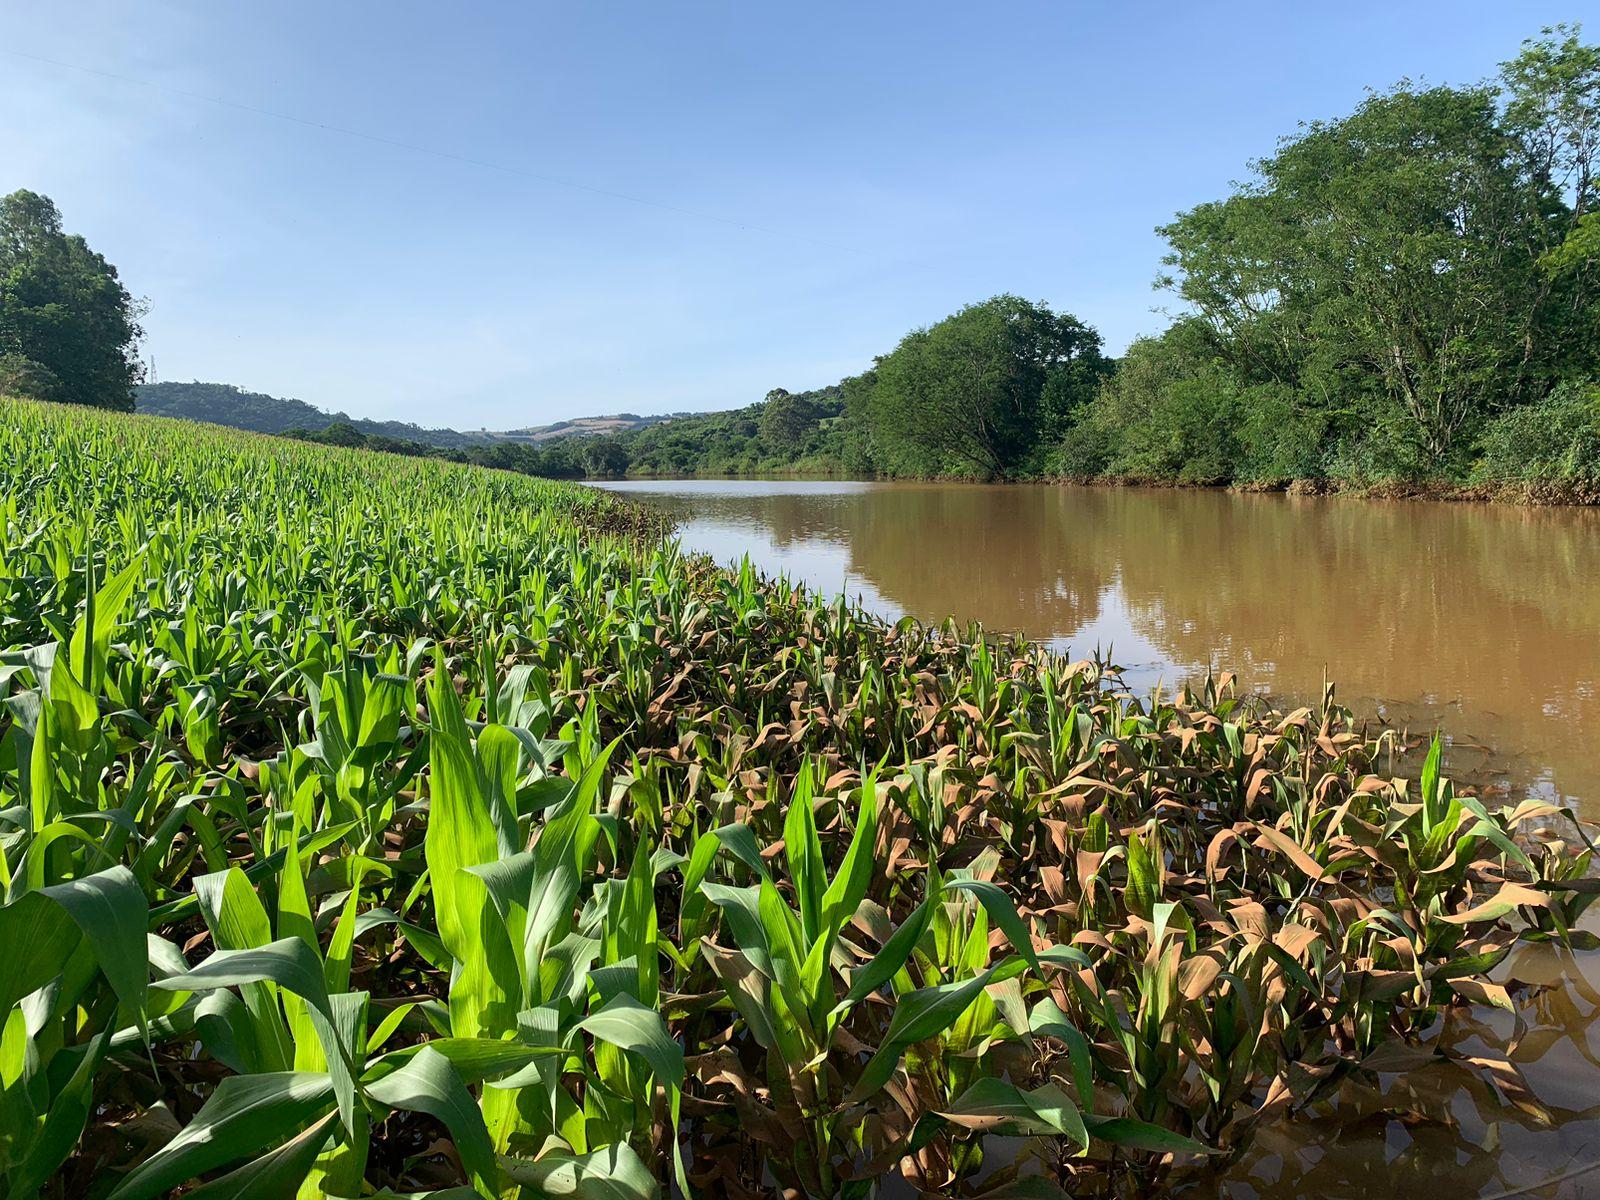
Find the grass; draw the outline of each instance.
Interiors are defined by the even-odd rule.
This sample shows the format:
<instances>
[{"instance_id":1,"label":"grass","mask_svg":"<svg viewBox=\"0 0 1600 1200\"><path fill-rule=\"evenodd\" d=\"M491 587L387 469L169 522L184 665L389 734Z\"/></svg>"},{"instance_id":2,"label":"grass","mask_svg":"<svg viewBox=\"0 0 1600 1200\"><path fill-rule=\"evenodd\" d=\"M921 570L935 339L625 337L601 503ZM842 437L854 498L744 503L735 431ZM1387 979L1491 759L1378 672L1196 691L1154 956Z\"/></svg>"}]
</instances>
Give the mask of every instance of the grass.
<instances>
[{"instance_id":1,"label":"grass","mask_svg":"<svg viewBox=\"0 0 1600 1200\"><path fill-rule=\"evenodd\" d=\"M886 623L786 584L679 555L655 516L593 491L438 462L337 450L176 423L1 401L0 942L0 1179L11 1197L456 1196L868 1196L889 1175L936 1195L1144 1194L1232 1161L1257 1130L1372 1078L1401 1046L1421 1061L1449 1053L1436 1038L1447 1008L1516 1004L1490 972L1520 939L1567 940L1590 896L1583 831L1521 836L1566 814L1534 804L1493 812L1440 777L1435 753L1411 783L1335 702L1284 714L1234 696L1225 679L1171 697L1128 695L1112 670L960 629ZM1479 1064L1509 1103L1531 1104L1510 1062ZM1032 1154L1000 1160L993 1133L1035 1137Z\"/></svg>"}]
</instances>

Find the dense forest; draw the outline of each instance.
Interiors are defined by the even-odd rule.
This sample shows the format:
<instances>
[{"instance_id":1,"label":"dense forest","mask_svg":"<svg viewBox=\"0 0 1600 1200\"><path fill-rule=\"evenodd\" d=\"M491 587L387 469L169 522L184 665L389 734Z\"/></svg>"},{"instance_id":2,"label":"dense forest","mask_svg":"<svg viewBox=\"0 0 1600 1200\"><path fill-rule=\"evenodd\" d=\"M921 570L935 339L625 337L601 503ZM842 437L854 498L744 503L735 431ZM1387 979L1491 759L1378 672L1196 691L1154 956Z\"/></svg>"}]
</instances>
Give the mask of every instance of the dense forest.
<instances>
[{"instance_id":1,"label":"dense forest","mask_svg":"<svg viewBox=\"0 0 1600 1200\"><path fill-rule=\"evenodd\" d=\"M1160 230L1170 246L1156 285L1173 303L1169 327L1110 359L1095 328L1077 317L1012 295L995 296L910 333L858 375L812 391L775 390L743 409L678 417L599 436L498 438L364 420L216 385L158 385L140 389L140 408L338 444L438 456L550 477L775 473L893 477L1106 479L1312 490L1442 488L1550 499L1600 499L1600 53L1575 27L1559 26L1526 43L1493 80L1466 87L1400 85L1366 96L1347 117L1309 122L1259 162L1232 195L1178 214ZM126 408L139 377L137 308L107 262L65 233L48 199L19 191L0 206L0 392Z\"/></svg>"}]
</instances>

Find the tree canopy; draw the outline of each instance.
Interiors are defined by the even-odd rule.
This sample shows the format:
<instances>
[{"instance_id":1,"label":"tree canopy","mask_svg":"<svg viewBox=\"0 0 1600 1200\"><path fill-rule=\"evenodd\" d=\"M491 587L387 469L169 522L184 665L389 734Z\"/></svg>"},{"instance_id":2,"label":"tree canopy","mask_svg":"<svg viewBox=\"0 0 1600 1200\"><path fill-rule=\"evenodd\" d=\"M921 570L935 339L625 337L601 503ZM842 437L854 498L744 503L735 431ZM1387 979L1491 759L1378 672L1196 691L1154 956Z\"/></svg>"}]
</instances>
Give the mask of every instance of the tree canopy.
<instances>
[{"instance_id":1,"label":"tree canopy","mask_svg":"<svg viewBox=\"0 0 1600 1200\"><path fill-rule=\"evenodd\" d=\"M1102 354L1099 334L1073 316L1007 294L968 306L928 328L913 331L877 363L876 381L867 404L868 417L887 464L921 474L995 477L1014 474L1038 454L1042 439L1086 403L1110 365Z\"/></svg>"},{"instance_id":2,"label":"tree canopy","mask_svg":"<svg viewBox=\"0 0 1600 1200\"><path fill-rule=\"evenodd\" d=\"M129 411L134 407L133 387L143 375L135 348L142 333L137 306L109 261L89 248L82 236L63 232L61 215L48 197L21 189L0 199L0 355L8 365L4 375L12 388L40 398Z\"/></svg>"},{"instance_id":3,"label":"tree canopy","mask_svg":"<svg viewBox=\"0 0 1600 1200\"><path fill-rule=\"evenodd\" d=\"M1107 387L1066 436L1061 462L1094 473L1272 483L1292 479L1467 478L1484 446L1508 444L1491 427L1516 410L1544 403L1558 386L1600 375L1600 232L1593 222L1600 155L1600 48L1583 44L1577 28L1555 27L1525 45L1493 84L1462 88L1401 86L1370 95L1343 119L1311 122L1254 167L1254 177L1229 197L1185 211L1160 230L1171 245L1161 283L1183 302L1184 311L1169 333L1129 350L1126 380ZM1152 422L1174 436L1151 437Z\"/></svg>"}]
</instances>

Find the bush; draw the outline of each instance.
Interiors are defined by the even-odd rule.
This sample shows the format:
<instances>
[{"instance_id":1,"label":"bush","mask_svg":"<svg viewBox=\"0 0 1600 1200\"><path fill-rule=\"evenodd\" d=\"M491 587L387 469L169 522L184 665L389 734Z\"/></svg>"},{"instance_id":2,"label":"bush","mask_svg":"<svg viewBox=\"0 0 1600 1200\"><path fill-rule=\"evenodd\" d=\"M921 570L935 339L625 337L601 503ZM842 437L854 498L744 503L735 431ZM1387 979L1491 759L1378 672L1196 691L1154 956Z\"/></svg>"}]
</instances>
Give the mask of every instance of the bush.
<instances>
[{"instance_id":1,"label":"bush","mask_svg":"<svg viewBox=\"0 0 1600 1200\"><path fill-rule=\"evenodd\" d=\"M1119 455L1112 463L1116 473L1138 478L1171 479L1190 484L1230 482L1240 455L1237 437L1238 394L1220 370L1170 385L1156 396L1147 419L1128 427Z\"/></svg>"},{"instance_id":2,"label":"bush","mask_svg":"<svg viewBox=\"0 0 1600 1200\"><path fill-rule=\"evenodd\" d=\"M50 401L59 400L62 396L62 386L58 377L45 366L20 354L0 354L0 394L28 399Z\"/></svg>"},{"instance_id":3,"label":"bush","mask_svg":"<svg viewBox=\"0 0 1600 1200\"><path fill-rule=\"evenodd\" d=\"M1053 462L1057 473L1075 477L1105 475L1148 480L1174 479L1186 483L1229 482L1239 459L1239 388L1226 370L1197 351L1189 328L1176 327L1160 337L1135 341L1117 369L1066 432Z\"/></svg>"},{"instance_id":4,"label":"bush","mask_svg":"<svg viewBox=\"0 0 1600 1200\"><path fill-rule=\"evenodd\" d=\"M1117 445L1116 431L1107 407L1096 402L1086 408L1076 423L1067 430L1049 467L1050 474L1071 479L1088 479L1106 474Z\"/></svg>"},{"instance_id":5,"label":"bush","mask_svg":"<svg viewBox=\"0 0 1600 1200\"><path fill-rule=\"evenodd\" d=\"M1480 456L1473 470L1474 481L1489 483L1570 484L1600 484L1600 383L1560 385L1543 399L1511 410L1487 424L1479 444Z\"/></svg>"},{"instance_id":6,"label":"bush","mask_svg":"<svg viewBox=\"0 0 1600 1200\"><path fill-rule=\"evenodd\" d=\"M1277 485L1324 477L1324 446L1329 424L1326 414L1303 404L1292 388L1282 384L1263 384L1242 390L1238 401L1239 425L1238 435L1244 457L1235 475L1235 481Z\"/></svg>"}]
</instances>

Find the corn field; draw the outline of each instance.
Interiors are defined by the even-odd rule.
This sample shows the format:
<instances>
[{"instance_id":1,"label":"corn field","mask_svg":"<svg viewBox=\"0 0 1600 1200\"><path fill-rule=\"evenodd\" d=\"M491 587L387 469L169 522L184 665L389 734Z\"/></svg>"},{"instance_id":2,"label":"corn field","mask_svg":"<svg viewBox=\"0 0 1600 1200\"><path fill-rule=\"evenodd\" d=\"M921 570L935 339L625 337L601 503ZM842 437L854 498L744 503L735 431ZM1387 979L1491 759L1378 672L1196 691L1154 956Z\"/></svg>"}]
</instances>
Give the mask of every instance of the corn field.
<instances>
[{"instance_id":1,"label":"corn field","mask_svg":"<svg viewBox=\"0 0 1600 1200\"><path fill-rule=\"evenodd\" d=\"M1592 892L1585 832L1562 811L1532 802L1493 811L1440 776L1438 746L1402 777L1392 737L1369 737L1337 703L1277 712L1217 679L1173 695L1131 696L1108 663L1074 661L967 629L886 623L779 581L681 556L657 517L597 492L444 463L343 451L189 425L0 401L0 886L0 1192L14 1198L532 1197L1140 1196L1229 1165L1264 1123L1285 1122L1384 1068L1453 1054L1435 1035L1451 1006L1515 1006L1493 969L1521 939L1567 941ZM1473 1063L1508 1104L1529 1103L1509 1061ZM982 570L982 564L929 547L928 570Z\"/></svg>"}]
</instances>

